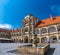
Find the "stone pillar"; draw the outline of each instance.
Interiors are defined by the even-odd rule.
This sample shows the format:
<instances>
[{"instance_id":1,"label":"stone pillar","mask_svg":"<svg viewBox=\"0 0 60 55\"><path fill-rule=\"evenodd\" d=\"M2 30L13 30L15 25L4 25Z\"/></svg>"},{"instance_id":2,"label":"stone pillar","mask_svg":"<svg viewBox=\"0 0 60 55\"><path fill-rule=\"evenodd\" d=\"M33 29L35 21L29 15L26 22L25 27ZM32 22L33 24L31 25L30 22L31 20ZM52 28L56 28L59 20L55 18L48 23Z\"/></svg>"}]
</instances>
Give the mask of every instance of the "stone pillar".
<instances>
[{"instance_id":1,"label":"stone pillar","mask_svg":"<svg viewBox=\"0 0 60 55\"><path fill-rule=\"evenodd\" d=\"M40 38L40 44L41 42L41 36Z\"/></svg>"},{"instance_id":2,"label":"stone pillar","mask_svg":"<svg viewBox=\"0 0 60 55\"><path fill-rule=\"evenodd\" d=\"M59 38L58 31L57 25L55 25L56 30L57 34L57 42L59 42Z\"/></svg>"},{"instance_id":3,"label":"stone pillar","mask_svg":"<svg viewBox=\"0 0 60 55\"><path fill-rule=\"evenodd\" d=\"M57 33L57 42L59 42L59 37Z\"/></svg>"},{"instance_id":4,"label":"stone pillar","mask_svg":"<svg viewBox=\"0 0 60 55\"><path fill-rule=\"evenodd\" d=\"M47 27L47 42L51 42L49 40L49 35L48 28L50 27Z\"/></svg>"},{"instance_id":5,"label":"stone pillar","mask_svg":"<svg viewBox=\"0 0 60 55\"><path fill-rule=\"evenodd\" d=\"M47 36L47 42L49 42L49 36Z\"/></svg>"},{"instance_id":6,"label":"stone pillar","mask_svg":"<svg viewBox=\"0 0 60 55\"><path fill-rule=\"evenodd\" d=\"M58 29L56 24L55 26L57 34L58 33Z\"/></svg>"}]
</instances>

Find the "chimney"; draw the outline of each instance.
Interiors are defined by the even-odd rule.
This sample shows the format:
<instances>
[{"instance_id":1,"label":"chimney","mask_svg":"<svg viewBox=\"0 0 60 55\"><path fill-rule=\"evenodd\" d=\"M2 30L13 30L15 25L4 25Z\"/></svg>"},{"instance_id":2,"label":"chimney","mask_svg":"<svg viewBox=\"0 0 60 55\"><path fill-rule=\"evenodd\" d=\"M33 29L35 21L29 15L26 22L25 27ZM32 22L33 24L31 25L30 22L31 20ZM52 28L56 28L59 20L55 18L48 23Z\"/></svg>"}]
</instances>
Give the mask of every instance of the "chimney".
<instances>
[{"instance_id":1,"label":"chimney","mask_svg":"<svg viewBox=\"0 0 60 55\"><path fill-rule=\"evenodd\" d=\"M51 13L50 15L50 19L53 20L53 17Z\"/></svg>"}]
</instances>

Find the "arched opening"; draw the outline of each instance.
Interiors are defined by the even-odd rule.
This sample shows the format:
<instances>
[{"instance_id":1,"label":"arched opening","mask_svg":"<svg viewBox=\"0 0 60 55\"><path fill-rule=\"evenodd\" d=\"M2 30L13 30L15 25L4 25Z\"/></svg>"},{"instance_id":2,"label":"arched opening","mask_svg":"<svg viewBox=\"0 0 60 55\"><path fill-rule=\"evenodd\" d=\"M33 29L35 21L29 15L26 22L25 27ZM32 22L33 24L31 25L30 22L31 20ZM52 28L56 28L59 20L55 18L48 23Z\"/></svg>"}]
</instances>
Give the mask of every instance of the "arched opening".
<instances>
[{"instance_id":1,"label":"arched opening","mask_svg":"<svg viewBox=\"0 0 60 55\"><path fill-rule=\"evenodd\" d=\"M39 30L37 29L35 29L35 34L39 34Z\"/></svg>"},{"instance_id":2,"label":"arched opening","mask_svg":"<svg viewBox=\"0 0 60 55\"><path fill-rule=\"evenodd\" d=\"M41 42L40 41L39 37L38 39L37 37L37 43Z\"/></svg>"},{"instance_id":3,"label":"arched opening","mask_svg":"<svg viewBox=\"0 0 60 55\"><path fill-rule=\"evenodd\" d=\"M60 25L57 27L58 31L59 33L60 31Z\"/></svg>"},{"instance_id":4,"label":"arched opening","mask_svg":"<svg viewBox=\"0 0 60 55\"><path fill-rule=\"evenodd\" d=\"M30 21L32 25L33 21L32 17L31 16Z\"/></svg>"},{"instance_id":5,"label":"arched opening","mask_svg":"<svg viewBox=\"0 0 60 55\"><path fill-rule=\"evenodd\" d=\"M28 37L27 35L24 39L24 43L28 43Z\"/></svg>"},{"instance_id":6,"label":"arched opening","mask_svg":"<svg viewBox=\"0 0 60 55\"><path fill-rule=\"evenodd\" d=\"M56 43L57 41L57 37L55 36L53 36L49 38L50 43Z\"/></svg>"},{"instance_id":7,"label":"arched opening","mask_svg":"<svg viewBox=\"0 0 60 55\"><path fill-rule=\"evenodd\" d=\"M32 40L31 38L30 43L33 43L33 39Z\"/></svg>"},{"instance_id":8,"label":"arched opening","mask_svg":"<svg viewBox=\"0 0 60 55\"><path fill-rule=\"evenodd\" d=\"M25 32L29 32L27 31L29 30L27 26L25 29Z\"/></svg>"},{"instance_id":9,"label":"arched opening","mask_svg":"<svg viewBox=\"0 0 60 55\"><path fill-rule=\"evenodd\" d=\"M48 33L47 32L46 28L42 28L41 31L42 35L44 33Z\"/></svg>"},{"instance_id":10,"label":"arched opening","mask_svg":"<svg viewBox=\"0 0 60 55\"><path fill-rule=\"evenodd\" d=\"M25 24L28 24L29 22L29 20L27 19L25 19Z\"/></svg>"},{"instance_id":11,"label":"arched opening","mask_svg":"<svg viewBox=\"0 0 60 55\"><path fill-rule=\"evenodd\" d=\"M44 37L41 39L41 43L47 43L47 39L48 38Z\"/></svg>"},{"instance_id":12,"label":"arched opening","mask_svg":"<svg viewBox=\"0 0 60 55\"><path fill-rule=\"evenodd\" d=\"M52 26L48 28L48 32L51 33L52 32L56 32L56 28L53 26Z\"/></svg>"},{"instance_id":13,"label":"arched opening","mask_svg":"<svg viewBox=\"0 0 60 55\"><path fill-rule=\"evenodd\" d=\"M19 38L19 42L22 42L21 38L20 40Z\"/></svg>"}]
</instances>

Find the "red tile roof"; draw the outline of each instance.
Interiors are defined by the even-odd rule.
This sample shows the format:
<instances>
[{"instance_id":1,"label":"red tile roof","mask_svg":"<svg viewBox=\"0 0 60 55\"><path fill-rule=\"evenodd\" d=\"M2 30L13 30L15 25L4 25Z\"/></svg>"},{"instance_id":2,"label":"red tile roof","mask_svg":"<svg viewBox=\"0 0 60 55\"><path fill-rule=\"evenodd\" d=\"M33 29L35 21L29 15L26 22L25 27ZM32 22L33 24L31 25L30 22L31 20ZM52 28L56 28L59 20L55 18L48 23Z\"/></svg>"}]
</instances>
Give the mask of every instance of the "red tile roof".
<instances>
[{"instance_id":1,"label":"red tile roof","mask_svg":"<svg viewBox=\"0 0 60 55\"><path fill-rule=\"evenodd\" d=\"M19 32L21 30L14 30L11 32Z\"/></svg>"},{"instance_id":2,"label":"red tile roof","mask_svg":"<svg viewBox=\"0 0 60 55\"><path fill-rule=\"evenodd\" d=\"M36 28L38 28L49 25L59 23L60 21L60 16L56 16L58 17L55 17L51 18L53 17L49 18L45 19L46 20L41 20L37 23Z\"/></svg>"},{"instance_id":3,"label":"red tile roof","mask_svg":"<svg viewBox=\"0 0 60 55\"><path fill-rule=\"evenodd\" d=\"M9 30L1 28L0 27L0 31L3 32L9 33L12 32L19 32L20 30L19 29L13 30Z\"/></svg>"},{"instance_id":4,"label":"red tile roof","mask_svg":"<svg viewBox=\"0 0 60 55\"><path fill-rule=\"evenodd\" d=\"M11 31L12 30L8 30L1 28L0 29L1 32L5 32L10 33Z\"/></svg>"}]
</instances>

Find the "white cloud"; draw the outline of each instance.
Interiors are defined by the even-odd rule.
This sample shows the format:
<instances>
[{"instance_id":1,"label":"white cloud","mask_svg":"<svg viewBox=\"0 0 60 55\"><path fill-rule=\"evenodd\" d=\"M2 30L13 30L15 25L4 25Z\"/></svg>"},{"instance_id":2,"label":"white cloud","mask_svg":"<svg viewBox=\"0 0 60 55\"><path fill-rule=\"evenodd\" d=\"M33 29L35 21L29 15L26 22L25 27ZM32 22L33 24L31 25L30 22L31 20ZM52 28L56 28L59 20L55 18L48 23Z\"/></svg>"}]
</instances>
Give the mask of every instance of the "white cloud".
<instances>
[{"instance_id":1,"label":"white cloud","mask_svg":"<svg viewBox=\"0 0 60 55\"><path fill-rule=\"evenodd\" d=\"M8 24L0 24L0 28L10 29L13 28L12 25Z\"/></svg>"}]
</instances>

